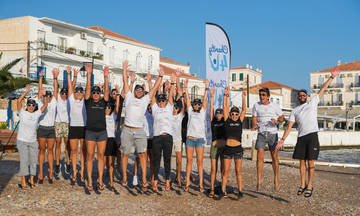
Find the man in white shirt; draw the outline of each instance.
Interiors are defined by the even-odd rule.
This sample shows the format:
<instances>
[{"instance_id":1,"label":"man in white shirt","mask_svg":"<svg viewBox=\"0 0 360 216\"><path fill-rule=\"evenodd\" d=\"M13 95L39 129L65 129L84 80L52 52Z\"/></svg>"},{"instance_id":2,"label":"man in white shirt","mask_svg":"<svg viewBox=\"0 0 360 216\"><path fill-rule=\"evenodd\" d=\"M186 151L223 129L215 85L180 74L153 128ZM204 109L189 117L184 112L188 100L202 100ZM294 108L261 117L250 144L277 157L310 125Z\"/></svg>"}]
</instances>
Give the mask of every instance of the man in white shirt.
<instances>
[{"instance_id":1,"label":"man in white shirt","mask_svg":"<svg viewBox=\"0 0 360 216\"><path fill-rule=\"evenodd\" d=\"M122 160L123 181L122 184L123 186L127 186L127 172L126 172L128 161L128 157L130 153L132 153L135 147L135 149L139 157L142 170L142 188L144 191L147 190L148 185L146 181L146 161L147 139L146 134L143 128L143 121L146 110L150 100L153 96L160 85L164 72L160 68L158 78L155 83L154 87L150 89L148 94L145 95L144 87L140 85L136 85L133 94L130 90L128 82L129 72L127 69L129 65L127 61L123 61L123 85L125 96L126 105L125 112L125 121L124 128L121 135L121 151L123 155Z\"/></svg>"},{"instance_id":2,"label":"man in white shirt","mask_svg":"<svg viewBox=\"0 0 360 216\"><path fill-rule=\"evenodd\" d=\"M273 170L274 172L274 187L277 192L280 187L279 182L278 171L279 167L278 158L276 146L278 140L278 136L277 132L278 130L277 125L279 121L282 122L284 121L284 116L279 106L269 101L270 96L270 92L268 88L263 88L259 90L259 95L260 101L254 104L252 112L252 125L253 123L252 131L258 129L258 133L255 147L257 150L257 190L259 190L262 183L262 171L263 167L264 151L266 144L267 144L271 153Z\"/></svg>"},{"instance_id":3,"label":"man in white shirt","mask_svg":"<svg viewBox=\"0 0 360 216\"><path fill-rule=\"evenodd\" d=\"M336 68L331 74L329 78L323 85L319 92L316 96L309 100L308 99L309 97L306 90L300 90L298 93L298 99L300 103L299 107L294 108L290 115L289 123L283 135L282 139L278 141L277 149L280 149L283 145L286 138L290 132L293 125L296 122L298 126L298 137L293 156L294 159L300 159L300 165L301 185L298 189L297 195L301 195L304 193L304 197L311 197L313 190L313 180L315 168L314 161L318 159L319 149L320 151L320 146L317 133L319 131L318 127L317 116L317 107L319 102L325 91L331 82L339 73ZM306 160L308 163L308 183L306 186Z\"/></svg>"}]
</instances>

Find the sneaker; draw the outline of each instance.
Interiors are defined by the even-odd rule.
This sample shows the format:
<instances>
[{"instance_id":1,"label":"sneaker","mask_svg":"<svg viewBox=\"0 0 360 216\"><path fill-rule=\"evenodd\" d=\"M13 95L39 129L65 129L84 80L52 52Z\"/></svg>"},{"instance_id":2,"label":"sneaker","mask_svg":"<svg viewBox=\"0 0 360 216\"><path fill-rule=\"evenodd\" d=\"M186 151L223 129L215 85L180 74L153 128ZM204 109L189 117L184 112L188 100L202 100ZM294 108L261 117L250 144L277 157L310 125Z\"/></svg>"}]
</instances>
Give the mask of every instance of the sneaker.
<instances>
[{"instance_id":1,"label":"sneaker","mask_svg":"<svg viewBox=\"0 0 360 216\"><path fill-rule=\"evenodd\" d=\"M133 184L132 182L133 186L137 186L138 184L138 180L137 176L134 176L133 179Z\"/></svg>"},{"instance_id":2,"label":"sneaker","mask_svg":"<svg viewBox=\"0 0 360 216\"><path fill-rule=\"evenodd\" d=\"M71 168L70 164L68 164L70 165L66 164L66 169L65 170L66 174L70 174Z\"/></svg>"},{"instance_id":3,"label":"sneaker","mask_svg":"<svg viewBox=\"0 0 360 216\"><path fill-rule=\"evenodd\" d=\"M60 171L60 165L56 165L55 170L55 174L58 175L59 175Z\"/></svg>"}]
</instances>

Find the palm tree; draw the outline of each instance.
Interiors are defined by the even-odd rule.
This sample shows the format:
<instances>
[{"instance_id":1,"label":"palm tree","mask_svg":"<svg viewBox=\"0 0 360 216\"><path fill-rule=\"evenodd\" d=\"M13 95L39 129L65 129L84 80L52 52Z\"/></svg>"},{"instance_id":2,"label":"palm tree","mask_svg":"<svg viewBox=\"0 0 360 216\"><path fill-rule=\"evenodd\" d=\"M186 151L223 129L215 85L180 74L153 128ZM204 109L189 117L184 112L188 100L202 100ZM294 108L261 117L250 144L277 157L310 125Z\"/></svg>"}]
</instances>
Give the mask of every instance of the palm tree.
<instances>
[{"instance_id":1,"label":"palm tree","mask_svg":"<svg viewBox=\"0 0 360 216\"><path fill-rule=\"evenodd\" d=\"M0 96L2 96L15 90L21 88L25 87L25 85L31 83L32 81L27 78L19 77L17 78L13 77L9 70L22 60L22 58L17 58L0 68ZM1 61L2 54L4 54L0 52L0 59Z\"/></svg>"}]
</instances>

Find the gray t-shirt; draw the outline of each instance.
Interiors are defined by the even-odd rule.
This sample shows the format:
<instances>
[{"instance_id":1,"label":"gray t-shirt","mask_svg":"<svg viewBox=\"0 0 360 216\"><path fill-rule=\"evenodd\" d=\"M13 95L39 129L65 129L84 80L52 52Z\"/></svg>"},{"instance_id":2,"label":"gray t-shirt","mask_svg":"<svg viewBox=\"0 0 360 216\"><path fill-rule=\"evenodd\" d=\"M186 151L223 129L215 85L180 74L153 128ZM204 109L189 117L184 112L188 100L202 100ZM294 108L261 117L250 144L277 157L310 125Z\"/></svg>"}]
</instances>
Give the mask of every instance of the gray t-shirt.
<instances>
[{"instance_id":1,"label":"gray t-shirt","mask_svg":"<svg viewBox=\"0 0 360 216\"><path fill-rule=\"evenodd\" d=\"M294 108L290 115L289 120L289 121L298 123L298 137L301 137L311 133L317 132L319 131L318 127L317 116L317 107L319 102L319 98L317 94L316 96L306 102L306 103Z\"/></svg>"},{"instance_id":2,"label":"gray t-shirt","mask_svg":"<svg viewBox=\"0 0 360 216\"><path fill-rule=\"evenodd\" d=\"M283 114L281 109L278 105L271 102L266 105L260 103L262 102L258 102L254 104L252 112L252 115L257 117L257 121L258 131L260 133L265 132L269 132L272 134L276 134L277 132L277 125L272 122L271 120L272 118L277 119Z\"/></svg>"}]
</instances>

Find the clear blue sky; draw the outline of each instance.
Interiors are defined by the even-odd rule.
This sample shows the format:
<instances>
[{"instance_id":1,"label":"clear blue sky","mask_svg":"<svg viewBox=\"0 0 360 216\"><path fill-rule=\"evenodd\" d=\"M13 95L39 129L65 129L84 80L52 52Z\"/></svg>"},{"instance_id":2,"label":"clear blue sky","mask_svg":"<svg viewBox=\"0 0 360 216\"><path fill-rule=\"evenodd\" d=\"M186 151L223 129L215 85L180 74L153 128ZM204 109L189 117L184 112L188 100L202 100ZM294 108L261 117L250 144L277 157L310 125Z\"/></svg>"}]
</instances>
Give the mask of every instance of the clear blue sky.
<instances>
[{"instance_id":1,"label":"clear blue sky","mask_svg":"<svg viewBox=\"0 0 360 216\"><path fill-rule=\"evenodd\" d=\"M250 65L263 70L263 81L272 80L298 88L309 88L309 73L321 69L336 65L337 60L348 61L360 60L360 0L351 0L271 1L266 0L246 1L162 1L105 1L65 0L59 1L39 0L35 1L25 0L18 1L10 0L1 0L0 7L0 19L29 15L39 17L45 16L83 26L89 26L98 25L133 38L163 48L161 55L172 58L183 63L190 62L192 73L197 73L200 77L205 77L205 22L211 22L219 24L227 31L232 47L231 67Z\"/></svg>"}]
</instances>

